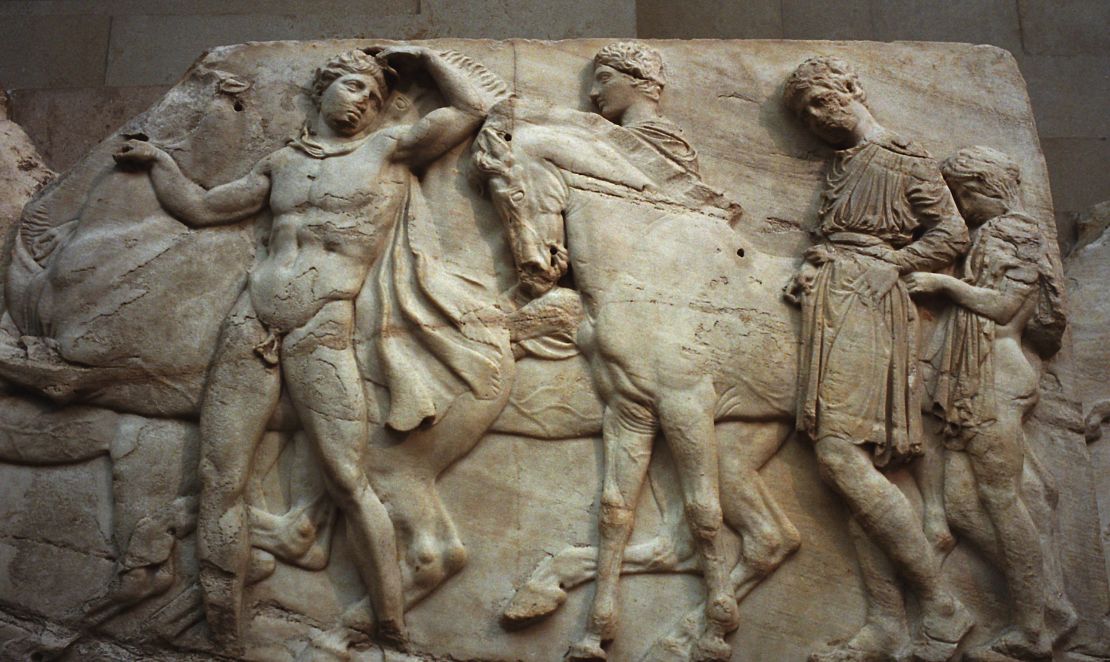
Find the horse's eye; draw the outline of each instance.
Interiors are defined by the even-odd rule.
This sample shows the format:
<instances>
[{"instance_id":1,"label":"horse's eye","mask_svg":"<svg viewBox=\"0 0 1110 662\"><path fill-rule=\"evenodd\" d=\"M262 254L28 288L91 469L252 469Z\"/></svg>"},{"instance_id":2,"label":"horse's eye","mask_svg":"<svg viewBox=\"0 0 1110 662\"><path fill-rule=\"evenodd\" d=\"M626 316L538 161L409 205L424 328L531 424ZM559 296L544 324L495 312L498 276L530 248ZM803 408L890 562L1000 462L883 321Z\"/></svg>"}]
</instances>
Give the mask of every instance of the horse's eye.
<instances>
[{"instance_id":1,"label":"horse's eye","mask_svg":"<svg viewBox=\"0 0 1110 662\"><path fill-rule=\"evenodd\" d=\"M510 194L510 199L515 202L519 202L524 199L524 192L520 190L516 190Z\"/></svg>"}]
</instances>

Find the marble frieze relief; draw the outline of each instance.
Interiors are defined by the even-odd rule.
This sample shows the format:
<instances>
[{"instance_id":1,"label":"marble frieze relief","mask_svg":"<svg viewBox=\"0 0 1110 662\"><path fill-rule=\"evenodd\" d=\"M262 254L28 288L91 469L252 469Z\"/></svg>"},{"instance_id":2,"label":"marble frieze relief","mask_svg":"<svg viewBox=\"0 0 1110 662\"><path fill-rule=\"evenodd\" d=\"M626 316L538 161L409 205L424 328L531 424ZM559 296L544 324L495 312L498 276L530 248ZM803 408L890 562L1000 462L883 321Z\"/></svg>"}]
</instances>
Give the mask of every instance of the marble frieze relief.
<instances>
[{"instance_id":1,"label":"marble frieze relief","mask_svg":"<svg viewBox=\"0 0 1110 662\"><path fill-rule=\"evenodd\" d=\"M52 181L8 187L0 353L0 658L18 660L691 660L1086 660L1106 655L1108 590L1091 466L1070 384L1069 314L1044 164L1020 73L1004 50L963 45L813 42L457 41L262 42L210 50L161 100Z\"/></svg>"}]
</instances>

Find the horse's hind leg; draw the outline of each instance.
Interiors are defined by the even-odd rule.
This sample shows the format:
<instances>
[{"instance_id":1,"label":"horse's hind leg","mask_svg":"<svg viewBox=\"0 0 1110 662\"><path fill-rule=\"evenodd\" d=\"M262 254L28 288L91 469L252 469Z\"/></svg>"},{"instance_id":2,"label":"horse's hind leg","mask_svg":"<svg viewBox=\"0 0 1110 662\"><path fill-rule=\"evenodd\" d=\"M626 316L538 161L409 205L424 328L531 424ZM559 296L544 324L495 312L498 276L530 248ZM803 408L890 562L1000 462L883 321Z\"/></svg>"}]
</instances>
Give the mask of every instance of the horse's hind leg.
<instances>
[{"instance_id":1,"label":"horse's hind leg","mask_svg":"<svg viewBox=\"0 0 1110 662\"><path fill-rule=\"evenodd\" d=\"M599 517L599 539L596 590L584 637L569 649L567 660L597 660L606 658L602 645L613 638L617 623L617 593L623 554L633 526L634 511L650 460L655 431L654 416L645 408L629 403L607 406L604 417L603 431L605 467Z\"/></svg>"},{"instance_id":2,"label":"horse's hind leg","mask_svg":"<svg viewBox=\"0 0 1110 662\"><path fill-rule=\"evenodd\" d=\"M707 383L691 389L667 394L660 400L658 412L662 428L677 466L685 503L687 519L701 554L707 592L705 608L706 629L695 648L695 659L726 660L731 656L731 648L723 638L739 625L739 616L736 601L730 585L721 535L722 519L719 491L719 469L716 436L712 408L715 398L712 385Z\"/></svg>"},{"instance_id":3,"label":"horse's hind leg","mask_svg":"<svg viewBox=\"0 0 1110 662\"><path fill-rule=\"evenodd\" d=\"M791 432L792 426L786 422L773 421L754 423L730 423L718 428L721 496L721 503L725 521L740 535L742 548L741 557L729 576L736 600L741 600L763 579L769 575L800 547L800 535L773 496L758 471L780 448Z\"/></svg>"}]
</instances>

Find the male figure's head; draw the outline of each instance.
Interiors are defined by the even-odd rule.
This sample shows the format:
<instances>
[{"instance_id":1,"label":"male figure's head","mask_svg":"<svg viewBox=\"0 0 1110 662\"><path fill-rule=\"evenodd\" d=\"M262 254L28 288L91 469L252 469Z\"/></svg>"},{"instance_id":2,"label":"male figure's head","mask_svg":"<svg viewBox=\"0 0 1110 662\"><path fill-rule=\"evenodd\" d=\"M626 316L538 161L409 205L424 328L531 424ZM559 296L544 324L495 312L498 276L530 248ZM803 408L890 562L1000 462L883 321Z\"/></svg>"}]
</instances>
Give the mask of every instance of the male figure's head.
<instances>
[{"instance_id":1,"label":"male figure's head","mask_svg":"<svg viewBox=\"0 0 1110 662\"><path fill-rule=\"evenodd\" d=\"M312 87L312 98L319 111L321 119L337 134L347 136L354 135L368 128L381 108L388 91L387 73L374 57L361 50L353 50L335 56L316 71Z\"/></svg>"},{"instance_id":2,"label":"male figure's head","mask_svg":"<svg viewBox=\"0 0 1110 662\"><path fill-rule=\"evenodd\" d=\"M859 143L876 124L866 105L866 96L857 75L847 63L837 57L821 56L808 59L798 66L787 80L784 89L784 100L789 109L796 114L811 132L824 141L835 147L848 147Z\"/></svg>"},{"instance_id":3,"label":"male figure's head","mask_svg":"<svg viewBox=\"0 0 1110 662\"><path fill-rule=\"evenodd\" d=\"M961 214L970 225L979 225L990 219L1021 208L1020 185L1020 169L1010 157L1000 151L984 146L964 147L943 162L941 169L943 176L951 191Z\"/></svg>"},{"instance_id":4,"label":"male figure's head","mask_svg":"<svg viewBox=\"0 0 1110 662\"><path fill-rule=\"evenodd\" d=\"M589 96L601 115L615 123L624 123L632 110L634 115L645 114L656 115L661 94L666 82L662 57L658 51L643 44L635 42L618 42L607 46L595 54L593 78Z\"/></svg>"}]
</instances>

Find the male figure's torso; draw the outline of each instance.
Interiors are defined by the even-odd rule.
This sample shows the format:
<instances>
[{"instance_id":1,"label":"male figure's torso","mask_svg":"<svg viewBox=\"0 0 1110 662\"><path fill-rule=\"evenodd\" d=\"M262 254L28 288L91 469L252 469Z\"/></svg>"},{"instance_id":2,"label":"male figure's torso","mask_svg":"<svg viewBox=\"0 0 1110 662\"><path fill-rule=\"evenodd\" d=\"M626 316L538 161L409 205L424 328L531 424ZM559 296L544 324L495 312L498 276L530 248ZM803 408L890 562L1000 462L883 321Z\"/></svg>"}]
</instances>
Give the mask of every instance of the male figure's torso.
<instances>
[{"instance_id":1,"label":"male figure's torso","mask_svg":"<svg viewBox=\"0 0 1110 662\"><path fill-rule=\"evenodd\" d=\"M260 259L250 276L250 295L259 319L276 331L286 331L305 325L327 301L353 299L359 292L371 266L375 264L406 199L410 173L407 167L391 159L396 142L393 132L379 130L350 151L317 159L294 147L286 147L270 156L270 206L273 218L266 254Z\"/></svg>"}]
</instances>

